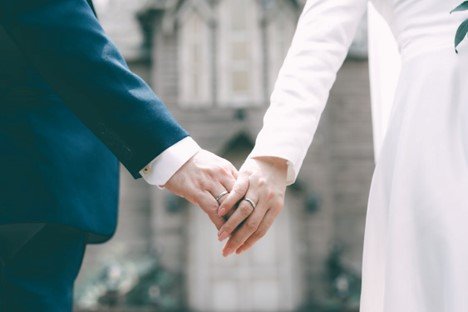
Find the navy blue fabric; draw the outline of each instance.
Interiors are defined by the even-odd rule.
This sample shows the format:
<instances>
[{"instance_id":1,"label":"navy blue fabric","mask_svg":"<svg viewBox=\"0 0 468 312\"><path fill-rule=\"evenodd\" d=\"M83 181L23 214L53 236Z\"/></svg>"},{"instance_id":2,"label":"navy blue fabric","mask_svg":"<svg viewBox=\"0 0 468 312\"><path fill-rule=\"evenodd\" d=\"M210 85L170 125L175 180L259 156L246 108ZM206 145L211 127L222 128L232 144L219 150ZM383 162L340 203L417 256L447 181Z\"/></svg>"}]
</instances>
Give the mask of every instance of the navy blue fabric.
<instances>
[{"instance_id":1,"label":"navy blue fabric","mask_svg":"<svg viewBox=\"0 0 468 312\"><path fill-rule=\"evenodd\" d=\"M16 253L14 257L3 266L0 271L0 311L9 312L63 312L72 311L73 297L73 285L82 263L86 245L86 239L83 232L53 225L47 225L37 233Z\"/></svg>"},{"instance_id":2,"label":"navy blue fabric","mask_svg":"<svg viewBox=\"0 0 468 312\"><path fill-rule=\"evenodd\" d=\"M89 233L89 242L102 242L114 234L117 217L118 185L118 158L136 179L141 169L163 151L188 135L175 121L164 105L144 82L129 70L125 62L115 47L106 36L87 2L83 0L0 0L0 224L27 223L57 223L77 228Z\"/></svg>"},{"instance_id":3,"label":"navy blue fabric","mask_svg":"<svg viewBox=\"0 0 468 312\"><path fill-rule=\"evenodd\" d=\"M45 79L79 118L88 127L106 144L135 177L139 177L138 172L157 155L187 135L185 131L176 123L163 104L143 81L129 70L124 60L115 47L106 36L88 4L83 0L0 0L0 12L1 20L6 30L29 60Z\"/></svg>"}]
</instances>

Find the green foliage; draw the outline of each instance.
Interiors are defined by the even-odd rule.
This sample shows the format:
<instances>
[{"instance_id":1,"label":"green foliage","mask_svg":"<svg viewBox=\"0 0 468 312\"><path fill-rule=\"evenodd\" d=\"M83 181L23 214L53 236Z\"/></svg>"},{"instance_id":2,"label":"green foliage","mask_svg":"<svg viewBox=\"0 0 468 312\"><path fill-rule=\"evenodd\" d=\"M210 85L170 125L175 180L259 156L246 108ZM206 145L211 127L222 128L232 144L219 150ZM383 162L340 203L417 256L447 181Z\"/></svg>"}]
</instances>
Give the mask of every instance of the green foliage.
<instances>
[{"instance_id":1,"label":"green foliage","mask_svg":"<svg viewBox=\"0 0 468 312\"><path fill-rule=\"evenodd\" d=\"M468 34L468 19L467 19L460 25L456 33L455 40L455 48L458 54L457 48L459 45L465 38ZM452 9L451 13L456 12L467 11L468 9L468 1L465 1L457 7L453 10Z\"/></svg>"},{"instance_id":2,"label":"green foliage","mask_svg":"<svg viewBox=\"0 0 468 312\"><path fill-rule=\"evenodd\" d=\"M151 309L151 311L172 312L188 311L183 298L183 278L181 274L170 271L160 264L158 255L152 252L144 253L132 253L115 255L102 262L90 276L78 285L75 298L77 307L85 311L97 311L101 309L107 311L140 311L137 309Z\"/></svg>"},{"instance_id":3,"label":"green foliage","mask_svg":"<svg viewBox=\"0 0 468 312\"><path fill-rule=\"evenodd\" d=\"M468 1L465 1L453 10L452 9L451 13L455 12L468 10Z\"/></svg>"},{"instance_id":4,"label":"green foliage","mask_svg":"<svg viewBox=\"0 0 468 312\"><path fill-rule=\"evenodd\" d=\"M311 294L308 295L308 301L296 312L359 312L359 307L361 284L360 274L349 267L344 262L344 251L342 247L337 244L331 251L325 264L326 268L326 275L325 277L327 293L324 298L318 298Z\"/></svg>"},{"instance_id":5,"label":"green foliage","mask_svg":"<svg viewBox=\"0 0 468 312\"><path fill-rule=\"evenodd\" d=\"M464 40L468 33L468 19L461 24L456 33L455 40L455 47L456 49L463 40ZM458 51L457 52L458 54Z\"/></svg>"}]
</instances>

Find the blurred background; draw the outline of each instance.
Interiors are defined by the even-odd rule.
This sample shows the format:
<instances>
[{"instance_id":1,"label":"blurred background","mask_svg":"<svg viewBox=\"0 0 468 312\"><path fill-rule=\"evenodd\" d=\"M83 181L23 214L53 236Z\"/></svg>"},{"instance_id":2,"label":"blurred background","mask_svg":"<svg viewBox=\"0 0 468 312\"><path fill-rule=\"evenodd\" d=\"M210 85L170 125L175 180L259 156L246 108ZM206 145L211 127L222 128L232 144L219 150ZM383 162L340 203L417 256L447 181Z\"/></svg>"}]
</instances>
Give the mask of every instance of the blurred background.
<instances>
[{"instance_id":1,"label":"blurred background","mask_svg":"<svg viewBox=\"0 0 468 312\"><path fill-rule=\"evenodd\" d=\"M305 161L297 183L288 189L285 208L268 234L254 249L242 255L223 258L214 227L199 209L165 191L135 180L123 169L121 178L120 215L117 234L109 243L89 247L76 287L76 311L202 311L212 312L301 311L358 311L361 257L367 199L374 163L368 63L367 58L367 25L364 19L348 56L339 73L313 144ZM275 79L290 44L297 21L305 1L289 0L94 0L100 20L106 31L123 53L130 67L150 84L181 123L201 146L226 158L239 167L254 145Z\"/></svg>"}]
</instances>

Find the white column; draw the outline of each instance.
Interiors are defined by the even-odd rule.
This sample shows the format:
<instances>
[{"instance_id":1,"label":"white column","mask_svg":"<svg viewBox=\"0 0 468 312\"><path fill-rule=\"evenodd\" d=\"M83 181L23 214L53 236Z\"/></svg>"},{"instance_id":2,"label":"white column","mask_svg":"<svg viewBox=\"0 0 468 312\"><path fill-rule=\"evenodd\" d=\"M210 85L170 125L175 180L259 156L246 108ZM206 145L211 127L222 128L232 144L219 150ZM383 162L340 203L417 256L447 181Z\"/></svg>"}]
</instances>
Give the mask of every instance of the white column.
<instances>
[{"instance_id":1,"label":"white column","mask_svg":"<svg viewBox=\"0 0 468 312\"><path fill-rule=\"evenodd\" d=\"M371 93L372 110L374 137L374 146L375 158L377 161L384 138L391 112L401 66L401 61L396 42L387 23L384 19L376 10L372 4L369 4L368 16L369 46L369 65L370 71Z\"/></svg>"}]
</instances>

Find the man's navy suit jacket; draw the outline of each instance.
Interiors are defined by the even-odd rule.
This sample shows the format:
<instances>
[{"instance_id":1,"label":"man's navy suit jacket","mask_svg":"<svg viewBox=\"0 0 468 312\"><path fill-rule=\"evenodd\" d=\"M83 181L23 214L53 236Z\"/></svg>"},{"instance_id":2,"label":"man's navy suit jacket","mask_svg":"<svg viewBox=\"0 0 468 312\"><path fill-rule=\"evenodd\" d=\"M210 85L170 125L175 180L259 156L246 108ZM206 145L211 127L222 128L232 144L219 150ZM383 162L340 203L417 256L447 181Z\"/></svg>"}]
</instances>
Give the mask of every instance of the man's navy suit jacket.
<instances>
[{"instance_id":1,"label":"man's navy suit jacket","mask_svg":"<svg viewBox=\"0 0 468 312\"><path fill-rule=\"evenodd\" d=\"M0 0L0 224L29 223L56 223L77 228L89 233L89 242L101 242L112 236L116 228L118 193L118 158L135 178L139 177L139 171L163 151L188 135L176 122L163 104L143 81L129 70L121 55L105 34L86 0Z\"/></svg>"}]
</instances>

